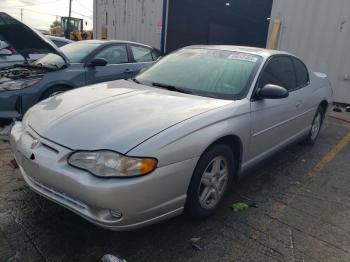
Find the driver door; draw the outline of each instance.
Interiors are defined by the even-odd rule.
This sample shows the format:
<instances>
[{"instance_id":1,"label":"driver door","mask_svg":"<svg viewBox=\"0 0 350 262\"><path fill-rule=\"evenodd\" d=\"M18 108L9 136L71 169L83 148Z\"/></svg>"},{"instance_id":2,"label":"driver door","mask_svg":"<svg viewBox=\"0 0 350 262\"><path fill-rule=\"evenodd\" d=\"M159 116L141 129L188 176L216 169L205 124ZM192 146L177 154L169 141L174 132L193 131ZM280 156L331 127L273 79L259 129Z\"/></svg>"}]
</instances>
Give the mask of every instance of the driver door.
<instances>
[{"instance_id":1,"label":"driver door","mask_svg":"<svg viewBox=\"0 0 350 262\"><path fill-rule=\"evenodd\" d=\"M117 44L115 45L107 46L98 53L91 59L101 58L107 60L107 65L103 66L86 67L86 78L87 84L92 84L102 82L115 80L120 79L129 78L132 70L132 65L130 62L127 50L127 46L124 44Z\"/></svg>"},{"instance_id":2,"label":"driver door","mask_svg":"<svg viewBox=\"0 0 350 262\"><path fill-rule=\"evenodd\" d=\"M250 159L258 161L269 153L273 151L281 146L290 139L294 137L299 132L298 117L302 110L303 106L303 102L300 93L296 90L297 84L293 64L290 56L284 55L282 56L274 56L268 61L262 71L258 81L257 88L259 89L268 84L273 84L281 86L285 88L289 91L289 97L281 99L261 99L253 100L251 104L251 117L252 123L251 130Z\"/></svg>"}]
</instances>

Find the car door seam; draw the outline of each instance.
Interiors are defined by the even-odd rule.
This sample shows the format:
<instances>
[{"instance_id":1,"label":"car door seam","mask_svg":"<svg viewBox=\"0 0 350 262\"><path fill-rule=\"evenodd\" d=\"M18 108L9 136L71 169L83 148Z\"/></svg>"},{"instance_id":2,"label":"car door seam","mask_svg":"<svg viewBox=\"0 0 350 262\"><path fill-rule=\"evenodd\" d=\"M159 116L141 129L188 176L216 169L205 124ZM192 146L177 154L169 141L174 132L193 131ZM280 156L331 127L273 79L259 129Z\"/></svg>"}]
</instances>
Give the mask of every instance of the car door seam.
<instances>
[{"instance_id":1,"label":"car door seam","mask_svg":"<svg viewBox=\"0 0 350 262\"><path fill-rule=\"evenodd\" d=\"M310 109L304 112L293 117L288 119L273 126L258 132L253 134L253 135L251 136L256 137L265 133L275 128L283 125L298 118L299 118L313 110L315 109L313 108L311 109Z\"/></svg>"}]
</instances>

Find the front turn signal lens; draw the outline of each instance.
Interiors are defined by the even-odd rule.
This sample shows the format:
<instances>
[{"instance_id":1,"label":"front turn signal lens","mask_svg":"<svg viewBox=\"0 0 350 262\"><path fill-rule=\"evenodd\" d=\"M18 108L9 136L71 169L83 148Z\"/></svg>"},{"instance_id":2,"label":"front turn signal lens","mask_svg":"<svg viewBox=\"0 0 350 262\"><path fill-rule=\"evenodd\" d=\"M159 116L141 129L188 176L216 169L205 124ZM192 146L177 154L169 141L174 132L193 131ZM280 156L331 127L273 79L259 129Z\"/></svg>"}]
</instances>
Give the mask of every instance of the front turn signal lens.
<instances>
[{"instance_id":1,"label":"front turn signal lens","mask_svg":"<svg viewBox=\"0 0 350 262\"><path fill-rule=\"evenodd\" d=\"M141 161L140 168L140 174L147 174L151 172L156 169L157 165L157 161L154 159L144 159Z\"/></svg>"}]
</instances>

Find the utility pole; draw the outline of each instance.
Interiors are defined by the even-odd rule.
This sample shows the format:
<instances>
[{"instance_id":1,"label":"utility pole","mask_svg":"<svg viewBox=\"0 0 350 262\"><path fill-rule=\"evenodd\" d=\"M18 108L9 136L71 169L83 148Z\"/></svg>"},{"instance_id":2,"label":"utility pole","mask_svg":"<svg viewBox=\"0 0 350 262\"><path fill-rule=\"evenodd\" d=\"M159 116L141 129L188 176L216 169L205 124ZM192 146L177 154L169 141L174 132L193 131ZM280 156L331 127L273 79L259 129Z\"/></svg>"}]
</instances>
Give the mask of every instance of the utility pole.
<instances>
[{"instance_id":1,"label":"utility pole","mask_svg":"<svg viewBox=\"0 0 350 262\"><path fill-rule=\"evenodd\" d=\"M71 17L71 10L72 4L72 0L69 0L69 17Z\"/></svg>"},{"instance_id":2,"label":"utility pole","mask_svg":"<svg viewBox=\"0 0 350 262\"><path fill-rule=\"evenodd\" d=\"M64 32L65 37L69 39L70 38L71 26L71 18L70 20L71 16L72 0L69 0L69 12L67 24L66 23L66 28Z\"/></svg>"},{"instance_id":3,"label":"utility pole","mask_svg":"<svg viewBox=\"0 0 350 262\"><path fill-rule=\"evenodd\" d=\"M23 22L23 8L20 9L21 22Z\"/></svg>"}]
</instances>

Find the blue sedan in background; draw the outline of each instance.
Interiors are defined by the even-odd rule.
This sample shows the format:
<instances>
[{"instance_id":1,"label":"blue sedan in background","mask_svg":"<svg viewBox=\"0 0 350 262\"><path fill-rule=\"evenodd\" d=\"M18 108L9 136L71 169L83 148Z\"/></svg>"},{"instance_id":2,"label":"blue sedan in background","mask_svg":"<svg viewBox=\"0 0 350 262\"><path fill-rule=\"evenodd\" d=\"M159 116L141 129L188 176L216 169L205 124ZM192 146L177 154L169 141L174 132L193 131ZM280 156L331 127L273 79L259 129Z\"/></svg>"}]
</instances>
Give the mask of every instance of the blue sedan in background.
<instances>
[{"instance_id":1,"label":"blue sedan in background","mask_svg":"<svg viewBox=\"0 0 350 262\"><path fill-rule=\"evenodd\" d=\"M7 121L10 119L21 119L26 111L33 105L42 100L54 95L68 90L86 85L107 81L130 78L136 75L141 69L149 66L161 56L161 52L149 46L137 43L124 41L112 41L92 40L76 42L64 46L59 49L49 41L29 27L8 15L4 13L0 13L0 39L7 42L17 50L25 59L34 51L48 51L49 54L34 62L16 66L0 70L0 121Z\"/></svg>"}]
</instances>

